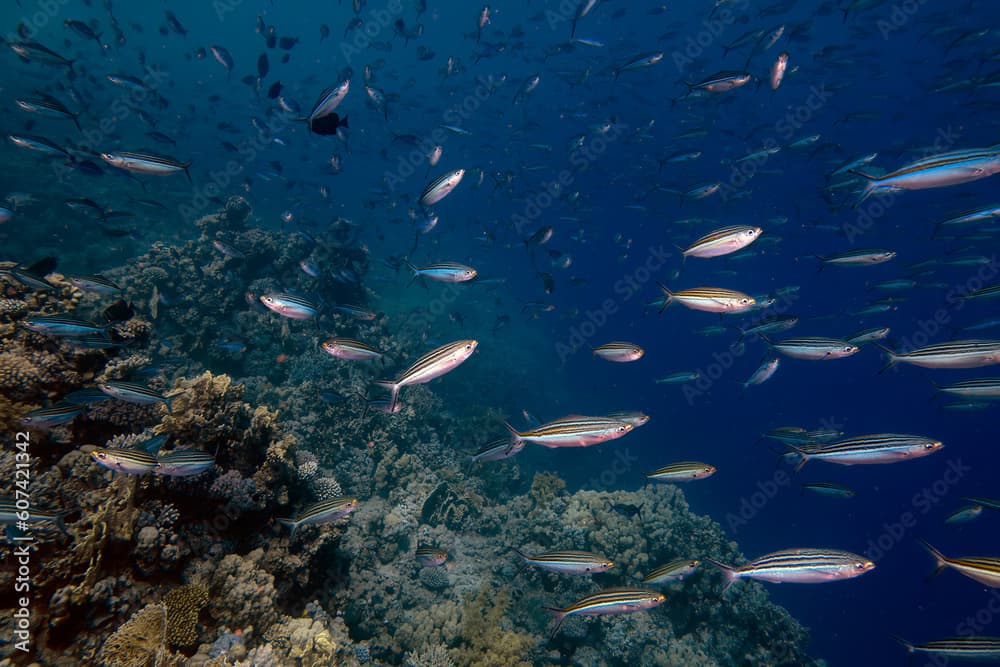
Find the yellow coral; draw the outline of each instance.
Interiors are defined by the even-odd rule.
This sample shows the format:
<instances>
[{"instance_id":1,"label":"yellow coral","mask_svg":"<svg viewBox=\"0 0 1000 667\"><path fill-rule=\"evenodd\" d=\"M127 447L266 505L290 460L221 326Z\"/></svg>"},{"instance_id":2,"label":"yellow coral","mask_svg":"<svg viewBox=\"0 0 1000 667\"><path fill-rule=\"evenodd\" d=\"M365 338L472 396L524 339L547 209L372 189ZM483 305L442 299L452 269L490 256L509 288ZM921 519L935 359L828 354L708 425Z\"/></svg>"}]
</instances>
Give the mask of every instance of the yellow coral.
<instances>
[{"instance_id":1,"label":"yellow coral","mask_svg":"<svg viewBox=\"0 0 1000 667\"><path fill-rule=\"evenodd\" d=\"M179 667L181 663L180 659L168 651L165 646L167 622L167 608L162 604L151 604L138 611L107 640L101 650L101 662L106 667L150 667L154 664L158 667Z\"/></svg>"},{"instance_id":2,"label":"yellow coral","mask_svg":"<svg viewBox=\"0 0 1000 667\"><path fill-rule=\"evenodd\" d=\"M208 591L204 587L196 585L185 585L174 589L163 598L163 604L167 609L166 642L173 647L182 647L189 646L197 641L198 636L197 625L199 612L208 602Z\"/></svg>"}]
</instances>

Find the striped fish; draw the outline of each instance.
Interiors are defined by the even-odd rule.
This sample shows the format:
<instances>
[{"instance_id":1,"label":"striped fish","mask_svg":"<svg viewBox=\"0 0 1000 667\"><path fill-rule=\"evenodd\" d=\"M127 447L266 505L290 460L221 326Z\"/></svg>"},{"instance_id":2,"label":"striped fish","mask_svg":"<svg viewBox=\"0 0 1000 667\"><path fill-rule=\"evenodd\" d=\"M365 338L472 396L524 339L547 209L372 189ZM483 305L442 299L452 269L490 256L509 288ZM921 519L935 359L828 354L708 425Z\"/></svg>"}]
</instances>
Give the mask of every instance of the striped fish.
<instances>
[{"instance_id":1,"label":"striped fish","mask_svg":"<svg viewBox=\"0 0 1000 667\"><path fill-rule=\"evenodd\" d=\"M907 649L908 653L913 654L918 652L943 658L951 658L967 660L977 662L991 662L1000 661L1000 637L974 636L964 636L931 641L921 644L913 644L897 636L892 637Z\"/></svg>"},{"instance_id":2,"label":"striped fish","mask_svg":"<svg viewBox=\"0 0 1000 667\"><path fill-rule=\"evenodd\" d=\"M107 335L108 326L103 326L72 318L57 316L35 316L22 320L21 324L24 328L36 333L61 337L83 337L98 334Z\"/></svg>"},{"instance_id":3,"label":"striped fish","mask_svg":"<svg viewBox=\"0 0 1000 667\"><path fill-rule=\"evenodd\" d=\"M117 294L122 291L120 287L106 278L100 275L84 275L80 276L71 276L66 279L70 284L79 289L88 292L105 295Z\"/></svg>"},{"instance_id":4,"label":"striped fish","mask_svg":"<svg viewBox=\"0 0 1000 667\"><path fill-rule=\"evenodd\" d=\"M68 403L61 403L53 406L30 411L22 416L19 421L22 425L39 428L47 428L72 422L75 418L83 412L83 405Z\"/></svg>"},{"instance_id":5,"label":"striped fish","mask_svg":"<svg viewBox=\"0 0 1000 667\"><path fill-rule=\"evenodd\" d=\"M657 584L681 581L696 571L700 565L701 561L696 559L677 559L659 566L653 570L642 579L640 583L647 584Z\"/></svg>"},{"instance_id":6,"label":"striped fish","mask_svg":"<svg viewBox=\"0 0 1000 667\"><path fill-rule=\"evenodd\" d=\"M74 391L64 396L61 401L80 405L84 405L111 400L111 397L97 387L87 388Z\"/></svg>"},{"instance_id":7,"label":"striped fish","mask_svg":"<svg viewBox=\"0 0 1000 667\"><path fill-rule=\"evenodd\" d=\"M712 92L725 92L744 85L753 78L751 74L743 71L721 71L697 83L693 83L685 81L691 92L703 91Z\"/></svg>"},{"instance_id":8,"label":"striped fish","mask_svg":"<svg viewBox=\"0 0 1000 667\"><path fill-rule=\"evenodd\" d=\"M377 313L365 308L359 306L347 304L335 304L330 307L332 311L347 315L356 319L366 321L370 321L376 319Z\"/></svg>"},{"instance_id":9,"label":"striped fish","mask_svg":"<svg viewBox=\"0 0 1000 667\"><path fill-rule=\"evenodd\" d=\"M886 338L890 332L890 327L874 327L859 331L845 339L845 342L859 347L863 344Z\"/></svg>"},{"instance_id":10,"label":"striped fish","mask_svg":"<svg viewBox=\"0 0 1000 667\"><path fill-rule=\"evenodd\" d=\"M723 256L739 250L748 246L758 238L762 232L761 228L743 225L733 225L717 229L698 239L687 248L678 248L685 259L689 256L701 258L709 258Z\"/></svg>"},{"instance_id":11,"label":"striped fish","mask_svg":"<svg viewBox=\"0 0 1000 667\"><path fill-rule=\"evenodd\" d=\"M149 452L139 449L116 449L96 448L90 451L91 458L100 465L111 470L127 474L142 475L153 471L157 465L156 458Z\"/></svg>"},{"instance_id":12,"label":"striped fish","mask_svg":"<svg viewBox=\"0 0 1000 667\"><path fill-rule=\"evenodd\" d=\"M970 505L961 508L951 513L943 522L947 525L962 524L970 522L980 517L984 509L983 505Z\"/></svg>"},{"instance_id":13,"label":"striped fish","mask_svg":"<svg viewBox=\"0 0 1000 667\"><path fill-rule=\"evenodd\" d=\"M511 549L523 560L526 565L535 566L542 569L563 574L581 575L605 572L614 566L613 561L604 556L591 552L574 550L554 551L530 556L515 548Z\"/></svg>"},{"instance_id":14,"label":"striped fish","mask_svg":"<svg viewBox=\"0 0 1000 667\"><path fill-rule=\"evenodd\" d=\"M266 293L259 297L262 304L270 310L284 317L297 320L304 320L314 318L319 314L320 307L316 304L296 295L284 293Z\"/></svg>"},{"instance_id":15,"label":"striped fish","mask_svg":"<svg viewBox=\"0 0 1000 667\"><path fill-rule=\"evenodd\" d=\"M374 383L391 391L390 405L396 405L399 391L406 386L427 383L455 369L471 356L477 347L478 341L470 339L463 339L439 347L427 353L419 358L399 376L393 380L379 380Z\"/></svg>"},{"instance_id":16,"label":"striped fish","mask_svg":"<svg viewBox=\"0 0 1000 667\"><path fill-rule=\"evenodd\" d=\"M407 261L406 264L413 273L410 284L418 278L424 277L435 281L452 283L469 281L477 277L478 273L476 269L456 262L446 261L417 267Z\"/></svg>"},{"instance_id":17,"label":"striped fish","mask_svg":"<svg viewBox=\"0 0 1000 667\"><path fill-rule=\"evenodd\" d=\"M23 510L18 507L16 501L12 498L0 498L0 524L15 524L20 520L19 515L23 512L28 512L28 518L24 520L29 522L48 523L53 523L62 533L69 535L63 523L63 513L55 513L39 509L33 506Z\"/></svg>"},{"instance_id":18,"label":"striped fish","mask_svg":"<svg viewBox=\"0 0 1000 667\"><path fill-rule=\"evenodd\" d=\"M1000 218L1000 206L994 205L967 212L937 223L937 227L959 225L987 221L991 221Z\"/></svg>"},{"instance_id":19,"label":"striped fish","mask_svg":"<svg viewBox=\"0 0 1000 667\"><path fill-rule=\"evenodd\" d=\"M81 128L78 119L79 114L75 114L71 112L62 104L57 100L51 97L45 95L38 98L19 98L14 101L22 110L51 118L66 119L73 120L79 131Z\"/></svg>"},{"instance_id":20,"label":"striped fish","mask_svg":"<svg viewBox=\"0 0 1000 667\"><path fill-rule=\"evenodd\" d=\"M963 497L962 500L973 503L995 511L1000 511L1000 500L991 498L981 497Z\"/></svg>"},{"instance_id":21,"label":"striped fish","mask_svg":"<svg viewBox=\"0 0 1000 667\"><path fill-rule=\"evenodd\" d=\"M652 609L665 601L665 595L656 591L638 588L608 588L597 593L587 596L565 608L544 607L556 614L556 622L551 632L550 637L555 635L567 617L577 615L606 615L622 613L628 613Z\"/></svg>"},{"instance_id":22,"label":"striped fish","mask_svg":"<svg viewBox=\"0 0 1000 667\"><path fill-rule=\"evenodd\" d=\"M776 342L772 341L762 334L757 335L773 349L791 358L806 360L828 360L845 358L858 352L860 348L856 345L843 340L820 337L809 337L791 338Z\"/></svg>"},{"instance_id":23,"label":"striped fish","mask_svg":"<svg viewBox=\"0 0 1000 667\"><path fill-rule=\"evenodd\" d=\"M852 489L843 485L831 482L814 482L812 483L806 483L802 484L803 492L807 490L821 495L840 498L853 498L857 493Z\"/></svg>"},{"instance_id":24,"label":"striped fish","mask_svg":"<svg viewBox=\"0 0 1000 667\"><path fill-rule=\"evenodd\" d=\"M525 441L511 442L510 438L503 438L491 442L473 454L469 456L469 460L473 463L504 460L512 457L521 451L525 445Z\"/></svg>"},{"instance_id":25,"label":"striped fish","mask_svg":"<svg viewBox=\"0 0 1000 667\"><path fill-rule=\"evenodd\" d=\"M1000 152L993 148L978 148L950 152L932 156L909 164L891 173L881 176L875 176L853 168L850 172L865 178L868 182L855 206L860 204L873 194L880 191L919 190L951 186L981 179L1000 172Z\"/></svg>"},{"instance_id":26,"label":"striped fish","mask_svg":"<svg viewBox=\"0 0 1000 667\"><path fill-rule=\"evenodd\" d=\"M645 425L650 420L650 416L640 411L618 411L606 415L607 418L628 423L632 425L635 428Z\"/></svg>"},{"instance_id":27,"label":"striped fish","mask_svg":"<svg viewBox=\"0 0 1000 667\"><path fill-rule=\"evenodd\" d=\"M1000 297L1000 285L992 285L980 289L971 291L961 296L962 300L973 300L977 299L984 300Z\"/></svg>"},{"instance_id":28,"label":"striped fish","mask_svg":"<svg viewBox=\"0 0 1000 667\"><path fill-rule=\"evenodd\" d=\"M805 443L798 445L787 443L800 457L795 469L797 473L809 460L814 459L844 465L891 463L926 456L942 449L944 445L939 441L921 436L887 433L880 433L853 437L830 443Z\"/></svg>"},{"instance_id":29,"label":"striped fish","mask_svg":"<svg viewBox=\"0 0 1000 667\"><path fill-rule=\"evenodd\" d=\"M511 434L514 442L529 441L551 448L566 447L585 447L622 437L634 428L630 423L604 417L591 417L579 415L569 415L522 432L518 431L508 423L504 423Z\"/></svg>"},{"instance_id":30,"label":"striped fish","mask_svg":"<svg viewBox=\"0 0 1000 667\"><path fill-rule=\"evenodd\" d=\"M797 548L778 551L762 556L743 565L732 567L708 558L704 560L721 569L725 576L725 583L719 594L723 593L739 579L748 578L774 583L823 583L857 577L875 568L875 564L866 558L849 552L829 549Z\"/></svg>"},{"instance_id":31,"label":"striped fish","mask_svg":"<svg viewBox=\"0 0 1000 667\"><path fill-rule=\"evenodd\" d=\"M707 478L713 475L717 471L714 466L700 462L690 461L685 461L669 464L646 474L646 480L673 483L684 482Z\"/></svg>"},{"instance_id":32,"label":"striped fish","mask_svg":"<svg viewBox=\"0 0 1000 667\"><path fill-rule=\"evenodd\" d=\"M293 539L296 531L301 525L330 523L347 516L355 510L359 502L357 498L349 497L338 497L318 502L307 507L295 518L277 518L276 521L282 525L287 526L291 529L289 540Z\"/></svg>"},{"instance_id":33,"label":"striped fish","mask_svg":"<svg viewBox=\"0 0 1000 667\"><path fill-rule=\"evenodd\" d=\"M877 343L873 343L885 352L889 360L880 372L883 372L897 363L906 363L926 368L961 369L978 367L1000 363L1000 340L968 339L932 344L906 352L897 353Z\"/></svg>"},{"instance_id":34,"label":"striped fish","mask_svg":"<svg viewBox=\"0 0 1000 667\"><path fill-rule=\"evenodd\" d=\"M930 576L935 576L948 567L954 569L961 574L991 588L1000 588L1000 557L980 557L948 558L924 540L919 540L935 560L935 567Z\"/></svg>"},{"instance_id":35,"label":"striped fish","mask_svg":"<svg viewBox=\"0 0 1000 667\"><path fill-rule=\"evenodd\" d=\"M845 266L864 266L878 264L889 261L895 257L897 253L891 250L881 249L857 249L833 255L825 256L816 256L821 261L820 272L826 265Z\"/></svg>"},{"instance_id":36,"label":"striped fish","mask_svg":"<svg viewBox=\"0 0 1000 667\"><path fill-rule=\"evenodd\" d=\"M448 560L448 553L441 549L433 547L427 547L425 546L416 548L415 558L422 567L434 567L442 565Z\"/></svg>"},{"instance_id":37,"label":"striped fish","mask_svg":"<svg viewBox=\"0 0 1000 667\"><path fill-rule=\"evenodd\" d=\"M980 378L958 382L950 385L937 385L938 391L955 394L960 396L982 398L996 398L1000 399L1000 377L990 377L986 378Z\"/></svg>"},{"instance_id":38,"label":"striped fish","mask_svg":"<svg viewBox=\"0 0 1000 667\"><path fill-rule=\"evenodd\" d=\"M167 175L182 171L191 182L189 169L191 162L184 163L169 157L150 153L130 152L110 152L100 154L101 158L110 165L123 170L132 172L157 175Z\"/></svg>"},{"instance_id":39,"label":"striped fish","mask_svg":"<svg viewBox=\"0 0 1000 667\"><path fill-rule=\"evenodd\" d=\"M635 361L641 358L644 354L644 349L636 344L625 341L613 341L593 348L594 355L602 359L613 362L622 363Z\"/></svg>"},{"instance_id":40,"label":"striped fish","mask_svg":"<svg viewBox=\"0 0 1000 667\"><path fill-rule=\"evenodd\" d=\"M172 414L171 398L163 395L148 387L124 381L110 381L97 386L102 391L113 398L127 402L144 405L158 403L163 403L168 414Z\"/></svg>"},{"instance_id":41,"label":"striped fish","mask_svg":"<svg viewBox=\"0 0 1000 667\"><path fill-rule=\"evenodd\" d=\"M333 113L349 92L350 84L350 78L341 83L333 85L323 91L313 106L309 116L299 120L307 120L311 125L314 121Z\"/></svg>"},{"instance_id":42,"label":"striped fish","mask_svg":"<svg viewBox=\"0 0 1000 667\"><path fill-rule=\"evenodd\" d=\"M676 301L689 309L715 313L730 312L738 312L748 310L754 306L756 302L751 296L734 290L712 287L698 287L672 292L662 283L656 282L664 293L665 299L660 310L661 314L667 306Z\"/></svg>"},{"instance_id":43,"label":"striped fish","mask_svg":"<svg viewBox=\"0 0 1000 667\"><path fill-rule=\"evenodd\" d=\"M457 169L446 173L438 177L429 183L422 192L419 198L419 202L421 206L426 207L432 206L448 196L461 181L465 173L465 169Z\"/></svg>"},{"instance_id":44,"label":"striped fish","mask_svg":"<svg viewBox=\"0 0 1000 667\"><path fill-rule=\"evenodd\" d=\"M157 456L157 465L153 472L157 474L175 477L194 476L211 469L215 463L214 457L211 453L200 450L176 450Z\"/></svg>"},{"instance_id":45,"label":"striped fish","mask_svg":"<svg viewBox=\"0 0 1000 667\"><path fill-rule=\"evenodd\" d=\"M377 359L382 357L383 353L369 345L360 341L353 339L341 337L336 337L324 341L321 345L322 349L332 356L347 360L364 360Z\"/></svg>"},{"instance_id":46,"label":"striped fish","mask_svg":"<svg viewBox=\"0 0 1000 667\"><path fill-rule=\"evenodd\" d=\"M747 335L762 334L784 331L794 327L800 319L794 316L778 315L763 318L755 322L749 326L739 331L741 332L740 341Z\"/></svg>"},{"instance_id":47,"label":"striped fish","mask_svg":"<svg viewBox=\"0 0 1000 667\"><path fill-rule=\"evenodd\" d=\"M767 381L775 374L779 367L780 361L780 357L765 357L758 367L746 381L740 383L744 390L748 389L751 386L759 385Z\"/></svg>"}]
</instances>

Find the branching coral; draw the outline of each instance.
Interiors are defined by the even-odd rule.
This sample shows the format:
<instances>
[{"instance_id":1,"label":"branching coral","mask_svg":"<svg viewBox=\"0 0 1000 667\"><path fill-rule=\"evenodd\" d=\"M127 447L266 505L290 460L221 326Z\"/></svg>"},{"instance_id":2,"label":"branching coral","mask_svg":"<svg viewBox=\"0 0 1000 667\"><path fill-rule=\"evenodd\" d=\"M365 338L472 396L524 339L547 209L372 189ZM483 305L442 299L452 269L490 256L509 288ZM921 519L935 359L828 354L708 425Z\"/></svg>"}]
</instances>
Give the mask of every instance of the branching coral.
<instances>
[{"instance_id":1,"label":"branching coral","mask_svg":"<svg viewBox=\"0 0 1000 667\"><path fill-rule=\"evenodd\" d=\"M180 657L172 654L167 647L168 625L168 611L164 604L150 604L139 611L107 639L101 651L101 659L103 667L180 667L182 661Z\"/></svg>"}]
</instances>

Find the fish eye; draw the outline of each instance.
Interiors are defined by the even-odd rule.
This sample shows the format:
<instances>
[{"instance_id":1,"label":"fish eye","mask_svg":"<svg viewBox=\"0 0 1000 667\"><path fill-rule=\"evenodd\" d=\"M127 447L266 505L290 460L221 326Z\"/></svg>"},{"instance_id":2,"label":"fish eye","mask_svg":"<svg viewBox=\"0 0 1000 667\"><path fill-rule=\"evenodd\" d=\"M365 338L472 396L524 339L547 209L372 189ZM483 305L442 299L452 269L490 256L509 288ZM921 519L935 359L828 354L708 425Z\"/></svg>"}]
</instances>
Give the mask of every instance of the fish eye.
<instances>
[{"instance_id":1,"label":"fish eye","mask_svg":"<svg viewBox=\"0 0 1000 667\"><path fill-rule=\"evenodd\" d=\"M853 346L845 346L843 349L844 352L847 353L851 352L853 348L851 347Z\"/></svg>"},{"instance_id":2,"label":"fish eye","mask_svg":"<svg viewBox=\"0 0 1000 667\"><path fill-rule=\"evenodd\" d=\"M863 570L865 567L865 563L858 562L860 563L856 563L856 569Z\"/></svg>"},{"instance_id":3,"label":"fish eye","mask_svg":"<svg viewBox=\"0 0 1000 667\"><path fill-rule=\"evenodd\" d=\"M756 234L756 231L752 229L751 229L747 231L747 235L752 237L753 236Z\"/></svg>"}]
</instances>

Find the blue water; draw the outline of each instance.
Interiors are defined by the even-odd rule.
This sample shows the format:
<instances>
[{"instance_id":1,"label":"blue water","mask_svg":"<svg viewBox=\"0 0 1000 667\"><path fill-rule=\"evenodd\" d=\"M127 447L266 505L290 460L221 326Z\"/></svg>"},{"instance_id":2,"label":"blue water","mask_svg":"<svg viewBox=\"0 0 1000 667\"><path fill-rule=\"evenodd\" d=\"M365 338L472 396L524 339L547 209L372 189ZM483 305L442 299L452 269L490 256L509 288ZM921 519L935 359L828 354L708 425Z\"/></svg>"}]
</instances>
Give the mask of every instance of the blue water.
<instances>
[{"instance_id":1,"label":"blue water","mask_svg":"<svg viewBox=\"0 0 1000 667\"><path fill-rule=\"evenodd\" d=\"M740 387L767 351L748 336L743 352L731 353L736 331L709 338L693 333L721 319L672 304L661 316L642 305L660 295L654 279L676 289L713 284L761 296L788 285L800 290L777 308L802 319L792 334L843 337L869 326L888 326L893 349L948 340L957 327L1000 314L994 301L949 302L945 294L997 282L993 266L938 267L917 281L942 285L908 290L889 312L861 317L850 314L882 294L869 289L875 282L910 276L907 265L924 259L997 254L996 226L973 240L932 236L934 223L968 209L995 203L996 180L893 196L889 205L851 207L850 187L832 205L822 196L829 172L846 161L877 151L870 168L891 171L922 155L998 143L998 90L960 82L996 74L997 33L946 48L960 36L995 24L1000 15L993 2L884 2L846 16L827 2L796 2L768 17L757 13L780 3L732 2L710 16L711 2L603 2L578 24L576 35L604 42L605 47L567 46L571 16L554 1L497 3L479 44L474 37L478 4L428 0L423 34L404 47L391 22L416 27L415 9L372 0L361 12L375 37L343 37L350 3L182 2L113 5L127 43L100 51L63 27L64 17L109 24L101 3L36 3L4 3L2 24L12 40L19 21L37 29L32 38L78 59L74 80L62 68L20 63L8 51L4 67L4 132L41 134L61 144L82 141L69 121L40 119L29 132L12 98L41 88L80 109L87 133L109 118L103 133L82 135L95 150L152 148L192 163L193 187L182 177L151 180L144 195L108 168L100 178L74 174L55 184L46 165L7 143L3 189L49 197L91 196L107 208L128 208L124 194L159 199L170 211L153 229L106 241L80 223L47 211L35 226L16 219L0 229L11 257L58 254L67 273L88 268L87 244L124 261L156 241L194 237L193 220L219 207L208 198L244 194L266 228L282 229L281 213L293 213L292 229L323 229L337 216L354 220L374 260L407 254L415 233L405 214L431 176L462 166L464 182L434 209L441 219L410 259L419 262L449 259L474 265L482 278L503 278L501 287L463 295L457 305L467 329L436 319L431 339L474 330L493 366L516 365L482 383L484 396L509 415L526 409L542 419L641 408L653 419L615 446L565 453L535 450L538 468L558 470L574 487L639 488L643 472L674 460L701 459L719 467L714 478L684 487L692 508L719 521L748 557L795 546L834 547L868 555L878 567L860 579L823 586L767 585L771 596L813 631L810 653L837 665L902 663L904 653L888 635L923 641L961 634L1000 634L994 594L951 570L926 583L932 562L916 541L922 537L949 555L1000 554L996 514L959 528L942 524L966 495L996 496L996 410L942 412L933 383L990 375L989 370L935 371L903 365L880 374L882 354L870 346L848 359L820 362L783 359L774 379L744 392ZM758 436L781 425L835 428L850 435L889 431L934 436L947 446L932 457L892 465L845 468L812 461L796 476ZM308 134L304 123L289 121L263 93L277 79L305 113L322 89L345 78L349 66L353 87L337 113L349 116L348 142ZM158 90L168 108L143 107L178 145L160 147L143 135L151 128L112 105L124 93L103 79L111 71L140 76L139 55L166 74ZM712 222L676 225L690 216L758 226L781 242L754 244L750 258L681 261L677 249L714 228ZM748 65L761 84L679 101L691 83L721 70L743 70L750 46L723 55L723 46L749 30L783 25L786 34ZM239 79L253 73L264 43L253 27L258 14L281 35L300 37L286 65L269 49L270 70L259 96ZM438 131L444 157L436 168L400 166L411 149L392 144L393 133L429 137L440 123L461 126L469 137ZM886 247L899 254L877 267L818 269L823 255L865 247ZM647 351L640 362L614 365L594 358L590 347L613 340L633 340ZM787 149L737 168L732 162L766 145L784 145L816 133L821 151ZM799 493L801 482L837 480L858 491L850 501ZM422 300L422 290L372 279L371 286L387 311L394 299ZM373 84L388 95L388 121L366 103L362 71L367 63L375 68ZM610 69L647 50L664 52L662 62L612 78ZM713 381L696 385L654 385L654 378L695 368ZM767 84L767 71L780 50L790 53L789 72L777 92ZM722 192L693 202L666 191L721 181ZM236 63L231 76L211 56L193 58L196 48L223 45ZM189 34L160 36L163 8L174 10ZM527 253L523 240L545 224L556 228L550 243ZM699 160L659 167L657 159L680 149L703 151ZM489 334L499 314L510 314L517 339ZM538 301L556 307L528 320L521 304ZM445 80L439 73L449 55L458 58L462 69ZM572 256L569 268L554 267L549 248ZM263 139L250 123L253 117L275 123ZM245 160L218 147L224 139L247 151ZM546 295L538 271L552 274L555 290ZM325 164L339 154L343 172L331 176ZM706 130L702 138L674 139L692 127ZM538 74L538 89L524 95L525 81ZM570 153L569 143L583 134L584 150ZM435 52L431 60L417 60L417 47ZM751 319L727 316L724 325L744 325ZM330 25L331 36L320 43L319 24Z\"/></svg>"}]
</instances>

